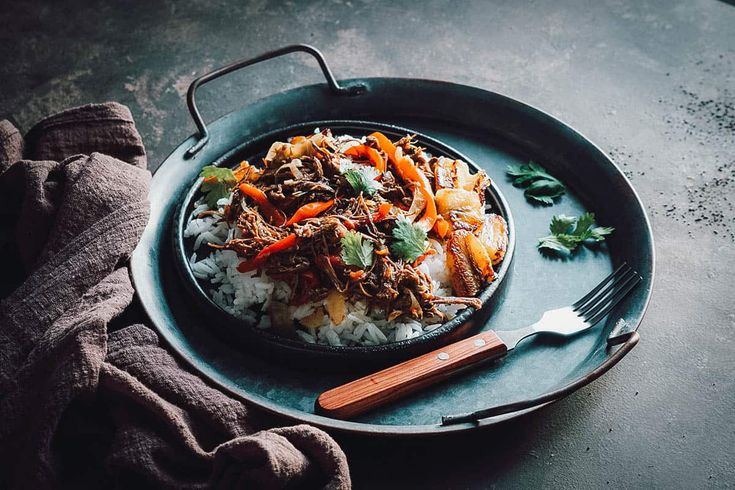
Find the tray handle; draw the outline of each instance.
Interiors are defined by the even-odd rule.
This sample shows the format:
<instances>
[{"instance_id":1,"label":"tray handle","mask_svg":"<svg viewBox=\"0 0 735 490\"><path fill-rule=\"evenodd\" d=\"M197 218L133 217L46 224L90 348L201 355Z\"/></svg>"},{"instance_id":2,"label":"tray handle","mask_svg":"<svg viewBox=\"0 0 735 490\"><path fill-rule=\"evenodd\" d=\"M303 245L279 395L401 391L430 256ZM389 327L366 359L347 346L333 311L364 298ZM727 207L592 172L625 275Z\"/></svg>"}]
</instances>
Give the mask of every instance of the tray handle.
<instances>
[{"instance_id":1,"label":"tray handle","mask_svg":"<svg viewBox=\"0 0 735 490\"><path fill-rule=\"evenodd\" d=\"M294 44L262 54L253 58L240 60L212 71L197 78L190 84L187 94L187 104L192 118L199 132L198 141L186 151L185 158L190 158L200 151L209 140L209 132L207 126L202 117L196 102L196 92L199 87L210 81L245 67L264 61L295 52L304 52L312 55L317 60L328 85L331 91L336 95L358 95L366 91L366 86L362 84L347 85L343 86L338 84L320 51L314 47L306 44Z\"/></svg>"},{"instance_id":2,"label":"tray handle","mask_svg":"<svg viewBox=\"0 0 735 490\"><path fill-rule=\"evenodd\" d=\"M534 399L498 406L469 413L443 416L441 422L442 426L465 423L477 423L482 419L510 413L520 411L553 402L571 393L601 376L631 350L639 341L640 337L637 331L633 331L628 334L620 347L601 365L585 376L555 391ZM613 346L613 342L607 344Z\"/></svg>"}]
</instances>

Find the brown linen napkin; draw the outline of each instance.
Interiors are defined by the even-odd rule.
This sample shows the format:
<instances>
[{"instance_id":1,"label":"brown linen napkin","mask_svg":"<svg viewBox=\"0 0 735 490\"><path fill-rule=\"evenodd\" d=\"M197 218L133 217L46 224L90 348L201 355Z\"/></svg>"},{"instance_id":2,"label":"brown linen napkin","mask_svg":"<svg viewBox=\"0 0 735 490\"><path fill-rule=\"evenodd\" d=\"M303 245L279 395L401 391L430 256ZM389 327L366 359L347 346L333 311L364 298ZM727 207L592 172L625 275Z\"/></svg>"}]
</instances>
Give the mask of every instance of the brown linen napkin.
<instances>
[{"instance_id":1,"label":"brown linen napkin","mask_svg":"<svg viewBox=\"0 0 735 490\"><path fill-rule=\"evenodd\" d=\"M132 320L133 289L125 265L141 234L148 218L147 192L150 176L146 169L145 151L128 108L110 103L74 108L43 120L24 137L7 121L0 121L0 216L4 229L14 229L14 237L1 243L0 270L22 270L23 283L0 303L0 488L107 488L111 487L198 488L350 488L346 456L325 432L307 425L263 430L261 418L241 403L206 385L201 379L185 370L159 343L155 332Z\"/></svg>"}]
</instances>

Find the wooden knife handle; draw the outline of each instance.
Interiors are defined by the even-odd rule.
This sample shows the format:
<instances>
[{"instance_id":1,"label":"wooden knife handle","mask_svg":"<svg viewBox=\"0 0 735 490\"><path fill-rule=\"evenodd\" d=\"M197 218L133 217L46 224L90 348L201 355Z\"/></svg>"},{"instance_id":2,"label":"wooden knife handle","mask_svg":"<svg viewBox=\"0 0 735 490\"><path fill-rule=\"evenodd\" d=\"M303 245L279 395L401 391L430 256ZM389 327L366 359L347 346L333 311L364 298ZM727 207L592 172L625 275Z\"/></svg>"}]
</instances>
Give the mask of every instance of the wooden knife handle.
<instances>
[{"instance_id":1,"label":"wooden knife handle","mask_svg":"<svg viewBox=\"0 0 735 490\"><path fill-rule=\"evenodd\" d=\"M406 361L378 372L326 391L319 396L316 402L316 411L337 419L348 419L395 400L405 395L445 379L459 371L479 363L500 357L507 352L507 347L493 331L486 331L423 355Z\"/></svg>"}]
</instances>

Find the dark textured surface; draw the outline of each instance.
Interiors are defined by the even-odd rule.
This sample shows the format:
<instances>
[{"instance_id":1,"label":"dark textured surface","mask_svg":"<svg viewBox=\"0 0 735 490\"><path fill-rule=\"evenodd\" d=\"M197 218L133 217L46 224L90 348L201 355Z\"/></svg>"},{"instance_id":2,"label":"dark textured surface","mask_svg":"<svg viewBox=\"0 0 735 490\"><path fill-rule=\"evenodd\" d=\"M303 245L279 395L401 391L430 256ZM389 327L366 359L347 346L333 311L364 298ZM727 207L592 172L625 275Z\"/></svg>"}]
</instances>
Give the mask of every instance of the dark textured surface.
<instances>
[{"instance_id":1,"label":"dark textured surface","mask_svg":"<svg viewBox=\"0 0 735 490\"><path fill-rule=\"evenodd\" d=\"M445 79L498 91L539 106L575 126L612 155L632 180L651 213L657 241L658 273L652 305L641 329L642 343L618 366L594 384L551 407L492 432L433 441L346 440L356 486L367 488L389 483L402 486L471 487L655 487L695 488L733 485L735 321L731 288L735 271L733 189L735 129L735 7L715 1L647 2L631 1L532 3L429 1L415 7L354 1L346 2L285 3L267 2L109 2L108 6L79 0L44 6L35 2L3 2L0 17L0 114L26 128L42 115L76 104L113 99L129 105L144 136L152 166L192 131L181 96L193 75L233 59L294 42L310 42L323 49L337 77L398 76ZM320 80L310 60L296 56L208 86L202 98L205 113L213 116L277 90Z\"/></svg>"}]
</instances>

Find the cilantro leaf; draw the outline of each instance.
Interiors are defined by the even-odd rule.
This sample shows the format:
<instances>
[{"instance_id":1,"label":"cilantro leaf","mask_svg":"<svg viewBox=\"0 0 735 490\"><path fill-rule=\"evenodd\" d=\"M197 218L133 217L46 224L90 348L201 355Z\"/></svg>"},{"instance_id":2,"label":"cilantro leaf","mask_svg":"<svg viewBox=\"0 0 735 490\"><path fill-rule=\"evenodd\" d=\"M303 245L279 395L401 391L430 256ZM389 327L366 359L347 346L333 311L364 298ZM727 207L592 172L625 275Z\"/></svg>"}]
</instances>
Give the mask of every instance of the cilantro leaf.
<instances>
[{"instance_id":1,"label":"cilantro leaf","mask_svg":"<svg viewBox=\"0 0 735 490\"><path fill-rule=\"evenodd\" d=\"M218 200L229 197L231 187L238 181L231 169L218 167L210 165L203 167L199 176L204 179L200 188L201 192L205 194L205 201L210 209L216 209Z\"/></svg>"},{"instance_id":2,"label":"cilantro leaf","mask_svg":"<svg viewBox=\"0 0 735 490\"><path fill-rule=\"evenodd\" d=\"M390 247L391 251L400 258L408 262L413 262L426 252L429 245L426 232L417 225L412 223L402 216L397 220L397 224L392 233L395 240Z\"/></svg>"},{"instance_id":3,"label":"cilantro leaf","mask_svg":"<svg viewBox=\"0 0 735 490\"><path fill-rule=\"evenodd\" d=\"M540 249L550 250L555 252L559 252L563 254L570 254L571 252L568 246L563 243L562 242L557 235L552 235L541 238L537 246Z\"/></svg>"},{"instance_id":4,"label":"cilantro leaf","mask_svg":"<svg viewBox=\"0 0 735 490\"><path fill-rule=\"evenodd\" d=\"M574 230L573 234L577 236L584 237L585 239L589 237L589 230L594 223L595 218L593 213L588 212L581 215L577 220Z\"/></svg>"},{"instance_id":5,"label":"cilantro leaf","mask_svg":"<svg viewBox=\"0 0 735 490\"><path fill-rule=\"evenodd\" d=\"M574 225L576 218L568 216L562 214L552 217L550 228L551 233L556 235L565 233L570 227Z\"/></svg>"},{"instance_id":6,"label":"cilantro leaf","mask_svg":"<svg viewBox=\"0 0 735 490\"><path fill-rule=\"evenodd\" d=\"M590 239L596 241L601 241L605 240L605 237L611 234L615 229L611 227L595 227L590 230Z\"/></svg>"},{"instance_id":7,"label":"cilantro leaf","mask_svg":"<svg viewBox=\"0 0 735 490\"><path fill-rule=\"evenodd\" d=\"M578 217L573 217L562 215L553 216L550 226L551 235L541 238L537 246L541 250L557 252L564 254L569 254L575 250L580 243L584 243L590 241L602 241L615 230L610 227L593 227L595 220L594 214L587 212Z\"/></svg>"},{"instance_id":8,"label":"cilantro leaf","mask_svg":"<svg viewBox=\"0 0 735 490\"><path fill-rule=\"evenodd\" d=\"M231 182L233 183L237 181L235 176L231 169L227 168L219 167L213 165L209 165L202 168L200 175L200 177L207 179L210 178L214 178L223 182Z\"/></svg>"},{"instance_id":9,"label":"cilantro leaf","mask_svg":"<svg viewBox=\"0 0 735 490\"><path fill-rule=\"evenodd\" d=\"M357 164L347 161L343 161L340 166L340 171L357 194L364 193L368 195L372 195L383 188L382 184L375 179L381 174L373 167Z\"/></svg>"},{"instance_id":10,"label":"cilantro leaf","mask_svg":"<svg viewBox=\"0 0 735 490\"><path fill-rule=\"evenodd\" d=\"M549 205L553 204L554 200L562 196L566 191L565 186L556 178L551 175L541 166L529 160L529 163L524 165L511 165L506 168L506 172L512 179L514 185L518 187L526 187L524 194L528 200L538 202L545 205Z\"/></svg>"},{"instance_id":11,"label":"cilantro leaf","mask_svg":"<svg viewBox=\"0 0 735 490\"><path fill-rule=\"evenodd\" d=\"M340 240L342 246L341 259L348 265L352 265L364 270L371 266L373 262L373 244L363 238L361 233L353 231L348 231Z\"/></svg>"}]
</instances>

